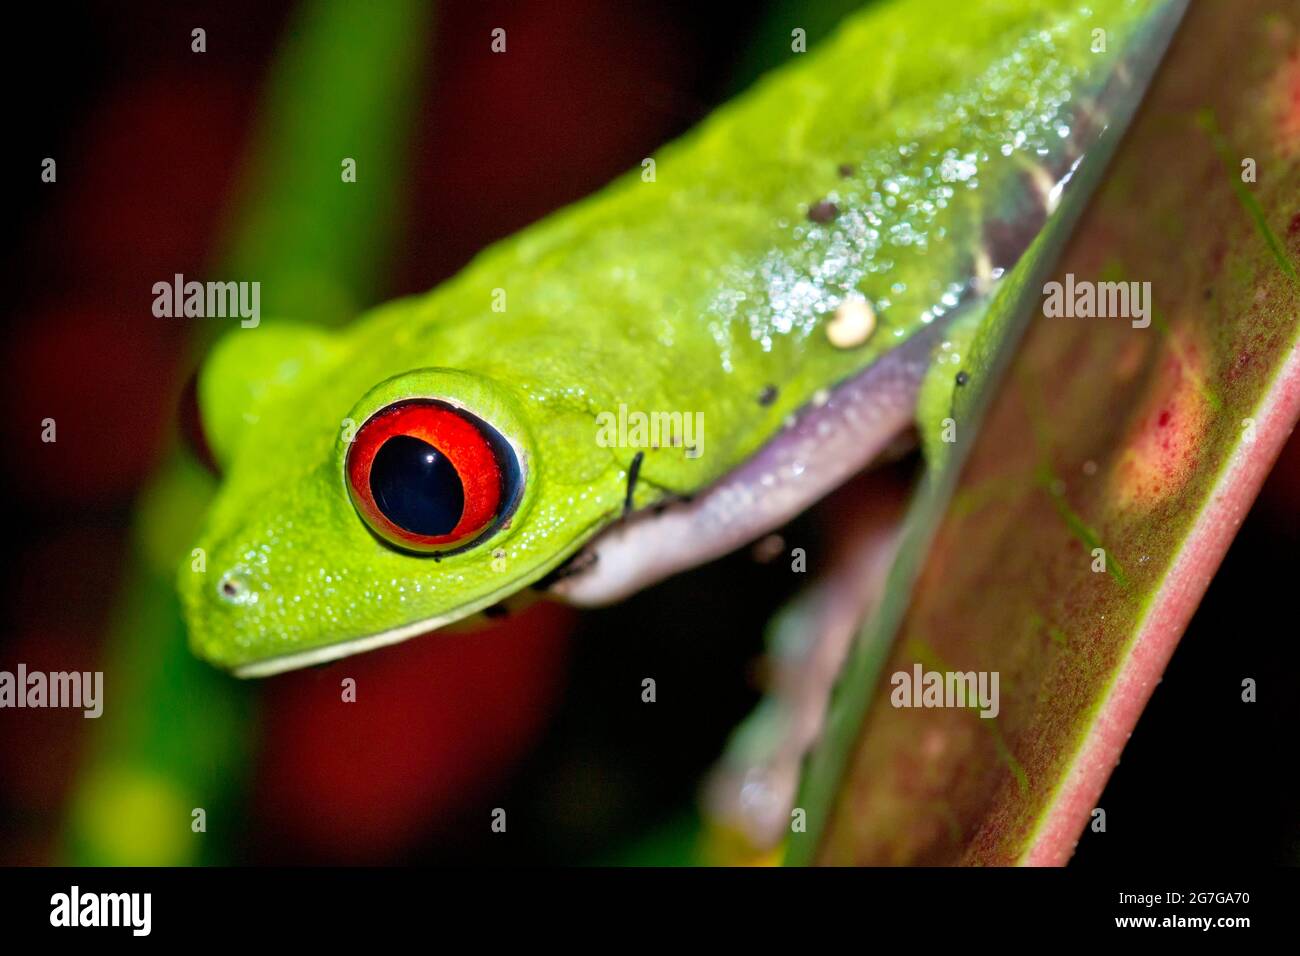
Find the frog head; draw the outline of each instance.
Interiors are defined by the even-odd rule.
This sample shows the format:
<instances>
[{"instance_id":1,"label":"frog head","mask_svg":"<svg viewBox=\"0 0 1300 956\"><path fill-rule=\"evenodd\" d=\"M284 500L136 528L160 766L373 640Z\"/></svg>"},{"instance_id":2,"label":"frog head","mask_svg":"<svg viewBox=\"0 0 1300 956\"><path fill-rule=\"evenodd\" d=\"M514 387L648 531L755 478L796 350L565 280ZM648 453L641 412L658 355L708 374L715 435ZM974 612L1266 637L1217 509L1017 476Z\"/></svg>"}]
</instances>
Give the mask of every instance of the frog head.
<instances>
[{"instance_id":1,"label":"frog head","mask_svg":"<svg viewBox=\"0 0 1300 956\"><path fill-rule=\"evenodd\" d=\"M204 430L224 476L195 553L180 571L180 589L192 647L199 656L240 676L261 676L321 662L397 642L477 613L525 587L558 565L619 508L624 489L619 464L592 440L575 440L591 421L582 409L540 409L527 390L473 371L427 366L404 368L389 353L380 360L345 335L266 323L258 329L234 330L218 345L200 373L198 392ZM556 449L543 459L537 448Z\"/></svg>"}]
</instances>

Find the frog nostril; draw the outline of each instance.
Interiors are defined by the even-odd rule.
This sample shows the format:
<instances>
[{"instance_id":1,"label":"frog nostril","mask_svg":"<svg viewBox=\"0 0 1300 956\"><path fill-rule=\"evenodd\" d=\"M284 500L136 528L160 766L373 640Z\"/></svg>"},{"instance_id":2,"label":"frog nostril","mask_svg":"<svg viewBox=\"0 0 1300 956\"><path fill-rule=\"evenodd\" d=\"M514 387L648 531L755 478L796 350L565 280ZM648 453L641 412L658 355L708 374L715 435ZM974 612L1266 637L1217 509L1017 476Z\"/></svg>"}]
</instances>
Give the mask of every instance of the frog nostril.
<instances>
[{"instance_id":1,"label":"frog nostril","mask_svg":"<svg viewBox=\"0 0 1300 956\"><path fill-rule=\"evenodd\" d=\"M227 603L239 605L249 604L256 601L257 595L237 572L230 571L222 575L217 588L219 597Z\"/></svg>"}]
</instances>

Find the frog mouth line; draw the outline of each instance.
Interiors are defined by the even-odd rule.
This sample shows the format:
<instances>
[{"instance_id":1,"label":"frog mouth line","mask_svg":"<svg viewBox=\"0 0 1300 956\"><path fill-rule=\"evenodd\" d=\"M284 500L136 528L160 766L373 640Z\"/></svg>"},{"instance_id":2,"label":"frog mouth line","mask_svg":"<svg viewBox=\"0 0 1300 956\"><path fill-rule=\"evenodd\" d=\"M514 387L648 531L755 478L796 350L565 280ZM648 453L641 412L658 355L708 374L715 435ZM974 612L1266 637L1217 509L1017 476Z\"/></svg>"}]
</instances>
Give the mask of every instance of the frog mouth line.
<instances>
[{"instance_id":1,"label":"frog mouth line","mask_svg":"<svg viewBox=\"0 0 1300 956\"><path fill-rule=\"evenodd\" d=\"M522 579L514 580L482 597L443 614L421 619L386 630L237 665L228 669L236 678L259 678L335 661L353 655L399 643L431 632L470 617L506 600L526 588L531 582L544 578L573 556L567 551L556 557L552 563L535 569ZM575 551L579 550L590 535L590 531L573 546Z\"/></svg>"},{"instance_id":2,"label":"frog mouth line","mask_svg":"<svg viewBox=\"0 0 1300 956\"><path fill-rule=\"evenodd\" d=\"M497 602L500 598L495 595L480 604L476 603L448 614L418 621L386 631L251 662L234 667L230 673L239 678L259 678L330 662L360 653L398 643L427 632L439 629L473 614Z\"/></svg>"}]
</instances>

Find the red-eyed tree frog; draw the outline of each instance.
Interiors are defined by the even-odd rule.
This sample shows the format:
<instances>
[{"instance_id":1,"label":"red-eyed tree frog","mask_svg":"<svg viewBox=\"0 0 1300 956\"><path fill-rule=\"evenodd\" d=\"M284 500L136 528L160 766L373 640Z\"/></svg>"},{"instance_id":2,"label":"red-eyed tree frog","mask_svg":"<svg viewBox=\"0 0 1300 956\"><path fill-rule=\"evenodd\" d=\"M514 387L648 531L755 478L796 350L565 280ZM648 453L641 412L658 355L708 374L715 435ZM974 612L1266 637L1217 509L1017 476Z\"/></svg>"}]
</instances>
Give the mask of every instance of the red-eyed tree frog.
<instances>
[{"instance_id":1,"label":"red-eyed tree frog","mask_svg":"<svg viewBox=\"0 0 1300 956\"><path fill-rule=\"evenodd\" d=\"M927 444L937 425L917 394L948 395L977 373L963 365L963 341L991 292L1046 223L1121 96L1131 94L1127 62L1151 44L1152 25L1182 6L1172 0L889 0L870 6L606 189L485 250L458 275L428 294L382 305L335 333L276 321L230 330L202 368L198 389L205 431L223 478L199 542L204 570L187 560L178 578L193 650L215 665L250 678L328 661L422 635L529 591L584 605L608 602L746 544L777 528L862 469L918 422Z\"/></svg>"}]
</instances>

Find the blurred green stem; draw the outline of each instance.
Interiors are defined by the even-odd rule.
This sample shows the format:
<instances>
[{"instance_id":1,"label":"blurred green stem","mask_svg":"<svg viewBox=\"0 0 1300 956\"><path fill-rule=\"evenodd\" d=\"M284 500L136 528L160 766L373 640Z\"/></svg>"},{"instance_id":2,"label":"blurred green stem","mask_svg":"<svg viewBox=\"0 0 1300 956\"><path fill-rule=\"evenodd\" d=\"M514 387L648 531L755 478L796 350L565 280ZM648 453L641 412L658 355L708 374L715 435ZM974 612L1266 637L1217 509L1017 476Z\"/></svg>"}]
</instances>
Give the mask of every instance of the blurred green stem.
<instances>
[{"instance_id":1,"label":"blurred green stem","mask_svg":"<svg viewBox=\"0 0 1300 956\"><path fill-rule=\"evenodd\" d=\"M265 318L337 324L376 299L394 242L409 128L433 28L432 9L420 0L365 4L312 0L298 9L269 76L258 129L213 277L261 282ZM72 794L61 853L64 862L82 865L170 865L223 862L246 833L246 794L255 723L255 690L199 662L188 651L174 584L216 484L186 451L177 446L141 498L134 523L128 574L116 604L104 657L106 706ZM199 355L210 345L218 326L201 324L195 327L193 345ZM356 182L345 182L342 172L346 160L355 161ZM206 830L196 833L198 810L202 810ZM234 326L227 334L258 334Z\"/></svg>"}]
</instances>

